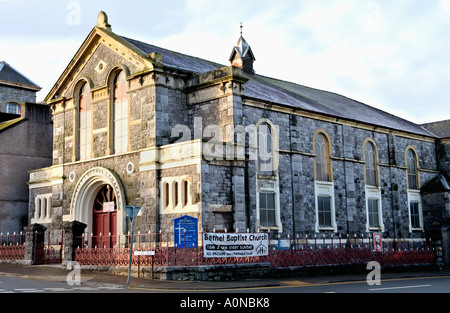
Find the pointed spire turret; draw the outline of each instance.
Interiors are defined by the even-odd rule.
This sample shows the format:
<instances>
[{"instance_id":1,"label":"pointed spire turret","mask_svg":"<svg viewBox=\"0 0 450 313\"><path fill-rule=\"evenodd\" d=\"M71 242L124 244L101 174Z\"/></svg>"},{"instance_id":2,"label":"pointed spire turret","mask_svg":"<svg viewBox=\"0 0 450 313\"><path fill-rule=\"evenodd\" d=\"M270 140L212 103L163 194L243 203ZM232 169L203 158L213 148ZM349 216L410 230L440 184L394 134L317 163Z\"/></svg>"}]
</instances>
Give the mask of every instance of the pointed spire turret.
<instances>
[{"instance_id":1,"label":"pointed spire turret","mask_svg":"<svg viewBox=\"0 0 450 313\"><path fill-rule=\"evenodd\" d=\"M254 74L255 72L253 68L253 62L256 60L250 46L247 42L243 37L242 32L243 26L241 22L240 29L241 27L240 36L236 46L233 49L229 60L233 66L239 67L243 69L243 71L250 74Z\"/></svg>"}]
</instances>

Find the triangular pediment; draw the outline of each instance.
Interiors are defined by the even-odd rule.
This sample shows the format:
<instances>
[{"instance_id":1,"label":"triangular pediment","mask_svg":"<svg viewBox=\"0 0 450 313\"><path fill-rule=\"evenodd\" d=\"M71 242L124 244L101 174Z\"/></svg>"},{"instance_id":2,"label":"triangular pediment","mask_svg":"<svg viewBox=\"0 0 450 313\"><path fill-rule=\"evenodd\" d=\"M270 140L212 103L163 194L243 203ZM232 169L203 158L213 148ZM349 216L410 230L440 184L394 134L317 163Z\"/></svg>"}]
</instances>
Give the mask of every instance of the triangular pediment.
<instances>
[{"instance_id":1,"label":"triangular pediment","mask_svg":"<svg viewBox=\"0 0 450 313\"><path fill-rule=\"evenodd\" d=\"M150 56L146 55L140 50L122 38L109 30L97 26L94 27L61 75L45 99L45 102L49 104L67 96L73 88L75 83L82 77L95 81L95 79L84 75L88 66L92 66L93 62L99 67L102 59L107 58L107 54L121 60L115 63L120 64L129 65L130 70L131 74L137 71L141 71L145 69L149 70L153 69L155 65ZM99 86L90 86L94 88ZM109 53L105 53L107 49ZM105 69L106 73L109 70Z\"/></svg>"}]
</instances>

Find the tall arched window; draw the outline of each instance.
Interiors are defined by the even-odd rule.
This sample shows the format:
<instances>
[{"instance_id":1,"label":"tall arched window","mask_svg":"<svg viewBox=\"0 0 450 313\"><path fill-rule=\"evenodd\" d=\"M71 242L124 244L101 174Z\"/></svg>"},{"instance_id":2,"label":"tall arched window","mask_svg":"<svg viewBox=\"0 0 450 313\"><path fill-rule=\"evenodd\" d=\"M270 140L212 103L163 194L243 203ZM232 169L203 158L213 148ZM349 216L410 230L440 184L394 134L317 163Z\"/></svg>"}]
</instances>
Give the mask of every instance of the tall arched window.
<instances>
[{"instance_id":1,"label":"tall arched window","mask_svg":"<svg viewBox=\"0 0 450 313\"><path fill-rule=\"evenodd\" d=\"M409 146L406 151L405 158L406 158L407 174L407 194L409 206L409 211L410 223L409 227L410 231L423 231L423 217L422 204L420 190L420 183L418 165L418 159L417 154L415 150L412 146Z\"/></svg>"},{"instance_id":2,"label":"tall arched window","mask_svg":"<svg viewBox=\"0 0 450 313\"><path fill-rule=\"evenodd\" d=\"M409 189L415 190L419 189L418 184L418 173L417 162L417 158L416 154L413 149L408 149L406 156L407 168L408 188Z\"/></svg>"},{"instance_id":3,"label":"tall arched window","mask_svg":"<svg viewBox=\"0 0 450 313\"><path fill-rule=\"evenodd\" d=\"M117 73L113 82L113 95L112 99L113 103L113 132L114 152L115 154L127 152L128 146L128 93L127 95L128 87L124 70Z\"/></svg>"},{"instance_id":4,"label":"tall arched window","mask_svg":"<svg viewBox=\"0 0 450 313\"><path fill-rule=\"evenodd\" d=\"M274 169L273 144L273 133L271 127L268 123L264 122L260 124L259 123L257 135L258 155L258 174L263 175L274 176Z\"/></svg>"},{"instance_id":5,"label":"tall arched window","mask_svg":"<svg viewBox=\"0 0 450 313\"><path fill-rule=\"evenodd\" d=\"M336 222L334 198L334 188L331 158L331 147L328 135L322 130L317 130L313 138L315 158L314 162L315 172L316 223L316 231L325 230L336 230Z\"/></svg>"},{"instance_id":6,"label":"tall arched window","mask_svg":"<svg viewBox=\"0 0 450 313\"><path fill-rule=\"evenodd\" d=\"M79 90L78 101L79 118L78 122L79 128L78 127L79 145L79 160L86 160L90 158L91 154L91 148L92 110L92 99L89 85L88 83L84 83Z\"/></svg>"},{"instance_id":7,"label":"tall arched window","mask_svg":"<svg viewBox=\"0 0 450 313\"><path fill-rule=\"evenodd\" d=\"M315 157L316 180L330 182L331 180L331 164L330 145L327 137L322 133L318 133L315 137L315 149L316 159Z\"/></svg>"},{"instance_id":8,"label":"tall arched window","mask_svg":"<svg viewBox=\"0 0 450 313\"><path fill-rule=\"evenodd\" d=\"M378 173L377 166L378 166L376 149L373 143L369 141L365 143L365 163L366 181L366 185L374 186L378 186Z\"/></svg>"}]
</instances>

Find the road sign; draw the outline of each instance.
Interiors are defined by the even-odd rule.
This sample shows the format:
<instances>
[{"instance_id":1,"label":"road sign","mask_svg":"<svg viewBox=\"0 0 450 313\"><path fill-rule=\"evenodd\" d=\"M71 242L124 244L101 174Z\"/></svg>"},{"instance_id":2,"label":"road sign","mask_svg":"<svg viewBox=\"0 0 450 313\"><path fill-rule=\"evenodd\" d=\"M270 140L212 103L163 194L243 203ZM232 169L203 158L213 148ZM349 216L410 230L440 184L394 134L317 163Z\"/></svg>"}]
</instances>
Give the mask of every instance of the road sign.
<instances>
[{"instance_id":1,"label":"road sign","mask_svg":"<svg viewBox=\"0 0 450 313\"><path fill-rule=\"evenodd\" d=\"M130 244L130 252L129 261L128 278L127 283L128 285L130 281L131 271L132 255L133 247L133 243L134 231L135 219L139 212L141 207L137 206L126 206L125 208L128 215L132 222L131 239L132 237Z\"/></svg>"},{"instance_id":2,"label":"road sign","mask_svg":"<svg viewBox=\"0 0 450 313\"><path fill-rule=\"evenodd\" d=\"M180 249L187 248L198 248L198 219L187 215L174 219L174 230L175 236L174 240L175 244L175 247Z\"/></svg>"},{"instance_id":3,"label":"road sign","mask_svg":"<svg viewBox=\"0 0 450 313\"><path fill-rule=\"evenodd\" d=\"M126 206L125 209L127 214L130 219L134 220L134 219L138 214L140 210L141 207L137 206Z\"/></svg>"}]
</instances>

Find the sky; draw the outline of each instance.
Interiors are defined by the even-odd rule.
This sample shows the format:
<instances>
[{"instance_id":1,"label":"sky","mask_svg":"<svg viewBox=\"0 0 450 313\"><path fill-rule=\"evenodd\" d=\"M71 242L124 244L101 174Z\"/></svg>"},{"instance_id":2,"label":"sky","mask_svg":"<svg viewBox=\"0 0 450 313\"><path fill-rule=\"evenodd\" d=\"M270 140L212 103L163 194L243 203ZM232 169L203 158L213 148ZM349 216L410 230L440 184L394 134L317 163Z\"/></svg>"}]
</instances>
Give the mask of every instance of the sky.
<instances>
[{"instance_id":1,"label":"sky","mask_svg":"<svg viewBox=\"0 0 450 313\"><path fill-rule=\"evenodd\" d=\"M175 51L217 62L226 66L233 47L239 39L241 21L243 25L243 36L251 46L256 58L254 69L259 74L341 94L419 124L450 118L450 0L301 0L230 0L224 1L202 0L129 0L125 1L109 0L0 0L0 61L4 60L41 87L36 100L42 101L60 76L91 30L96 24L98 13L102 10L106 12L115 33Z\"/></svg>"}]
</instances>

